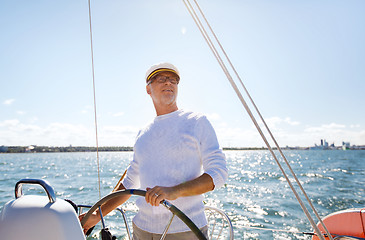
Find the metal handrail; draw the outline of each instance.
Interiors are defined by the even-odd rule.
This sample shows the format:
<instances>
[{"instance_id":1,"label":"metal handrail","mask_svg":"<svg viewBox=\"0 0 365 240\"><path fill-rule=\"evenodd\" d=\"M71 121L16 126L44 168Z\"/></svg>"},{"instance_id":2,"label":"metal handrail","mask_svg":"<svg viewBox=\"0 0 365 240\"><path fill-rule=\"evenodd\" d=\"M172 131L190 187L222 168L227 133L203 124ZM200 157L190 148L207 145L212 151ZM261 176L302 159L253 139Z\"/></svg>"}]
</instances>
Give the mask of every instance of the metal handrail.
<instances>
[{"instance_id":1,"label":"metal handrail","mask_svg":"<svg viewBox=\"0 0 365 240\"><path fill-rule=\"evenodd\" d=\"M15 197L16 199L24 195L23 194L22 188L23 184L33 184L42 186L45 191L47 194L50 202L53 203L56 201L56 196L53 188L49 183L48 181L40 179L22 179L18 181L15 186Z\"/></svg>"},{"instance_id":2,"label":"metal handrail","mask_svg":"<svg viewBox=\"0 0 365 240\"><path fill-rule=\"evenodd\" d=\"M213 235L215 231L215 228L219 223L214 215L218 214L220 215L222 220L220 229L216 239L218 239L217 240L221 238L223 231L226 226L229 228L228 235L229 233L229 240L233 240L234 238L233 226L231 221L227 214L223 211L217 208L209 206L205 206L205 213L210 212L206 215L208 223L209 226L211 222L209 221L212 214L215 219L214 222L211 227L209 236L211 240L212 238L213 240Z\"/></svg>"}]
</instances>

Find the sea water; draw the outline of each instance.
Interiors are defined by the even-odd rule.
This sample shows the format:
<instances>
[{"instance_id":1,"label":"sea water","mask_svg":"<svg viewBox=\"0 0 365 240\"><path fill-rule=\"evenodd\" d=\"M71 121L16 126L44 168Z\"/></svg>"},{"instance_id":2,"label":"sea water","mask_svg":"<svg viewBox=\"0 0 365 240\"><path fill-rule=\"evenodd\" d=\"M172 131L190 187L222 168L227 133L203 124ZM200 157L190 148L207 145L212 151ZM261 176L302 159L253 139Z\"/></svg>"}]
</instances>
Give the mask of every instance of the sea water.
<instances>
[{"instance_id":1,"label":"sea water","mask_svg":"<svg viewBox=\"0 0 365 240\"><path fill-rule=\"evenodd\" d=\"M312 228L278 166L269 152L263 151L225 151L229 173L229 178L225 186L205 195L206 204L224 210L230 217L234 227L235 239L310 239L310 236L291 232L312 232ZM317 150L303 150L297 151L291 150L284 153L297 177L303 186L317 211L323 217L333 212L350 208L365 208L365 151ZM70 199L77 204L85 204L92 205L99 199L98 166L95 152L85 153L40 153L0 154L0 210L7 201L14 199L14 186L17 181L24 178L36 178L48 180L55 190L57 198ZM127 167L133 156L133 152L100 152L100 196L106 196L113 188ZM112 214L106 223L120 240L126 234L119 214ZM23 186L24 194L45 194L42 189L33 185ZM288 169L280 157L279 159L287 173ZM93 234L89 239L96 239L98 234ZM300 191L294 182L295 190ZM303 194L298 195L305 201ZM289 174L289 179L293 181L293 177ZM135 198L128 200L133 202Z\"/></svg>"}]
</instances>

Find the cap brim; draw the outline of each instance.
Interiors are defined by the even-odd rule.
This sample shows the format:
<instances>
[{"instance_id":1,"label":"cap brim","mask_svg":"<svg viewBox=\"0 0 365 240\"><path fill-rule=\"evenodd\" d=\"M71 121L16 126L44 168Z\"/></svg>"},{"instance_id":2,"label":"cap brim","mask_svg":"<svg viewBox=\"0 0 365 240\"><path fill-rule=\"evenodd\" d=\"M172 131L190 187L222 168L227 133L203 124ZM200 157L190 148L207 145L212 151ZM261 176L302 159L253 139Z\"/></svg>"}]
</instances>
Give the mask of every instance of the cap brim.
<instances>
[{"instance_id":1,"label":"cap brim","mask_svg":"<svg viewBox=\"0 0 365 240\"><path fill-rule=\"evenodd\" d=\"M150 73L146 79L146 83L147 82L152 78L159 73L164 72L171 72L175 74L179 77L179 75L175 70L167 68L160 68L158 69L157 69Z\"/></svg>"}]
</instances>

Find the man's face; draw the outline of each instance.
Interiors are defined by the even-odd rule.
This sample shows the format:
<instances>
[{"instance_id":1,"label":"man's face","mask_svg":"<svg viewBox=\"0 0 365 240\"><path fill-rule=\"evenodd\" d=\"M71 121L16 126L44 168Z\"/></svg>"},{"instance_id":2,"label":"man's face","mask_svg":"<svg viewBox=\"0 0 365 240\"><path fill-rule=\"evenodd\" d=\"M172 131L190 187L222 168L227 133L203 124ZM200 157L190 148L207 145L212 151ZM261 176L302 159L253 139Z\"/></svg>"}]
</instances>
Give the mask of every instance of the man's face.
<instances>
[{"instance_id":1,"label":"man's face","mask_svg":"<svg viewBox=\"0 0 365 240\"><path fill-rule=\"evenodd\" d=\"M169 105L176 104L177 95L178 91L178 79L177 75L171 72L161 72L152 78L152 80L147 86L147 92L151 97L154 103L160 105L160 106L165 105Z\"/></svg>"}]
</instances>

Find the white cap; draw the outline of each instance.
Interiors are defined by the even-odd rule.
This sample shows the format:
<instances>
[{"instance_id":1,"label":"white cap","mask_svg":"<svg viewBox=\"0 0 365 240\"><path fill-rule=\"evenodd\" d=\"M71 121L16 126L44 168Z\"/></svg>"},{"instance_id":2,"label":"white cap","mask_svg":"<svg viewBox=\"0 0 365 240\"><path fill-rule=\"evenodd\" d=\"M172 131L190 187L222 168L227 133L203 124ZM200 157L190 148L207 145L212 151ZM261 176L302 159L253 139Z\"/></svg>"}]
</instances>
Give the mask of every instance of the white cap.
<instances>
[{"instance_id":1,"label":"white cap","mask_svg":"<svg viewBox=\"0 0 365 240\"><path fill-rule=\"evenodd\" d=\"M147 83L152 77L153 77L157 74L161 72L171 72L175 73L180 79L180 75L178 70L173 64L169 63L160 63L152 66L147 70L145 78Z\"/></svg>"}]
</instances>

